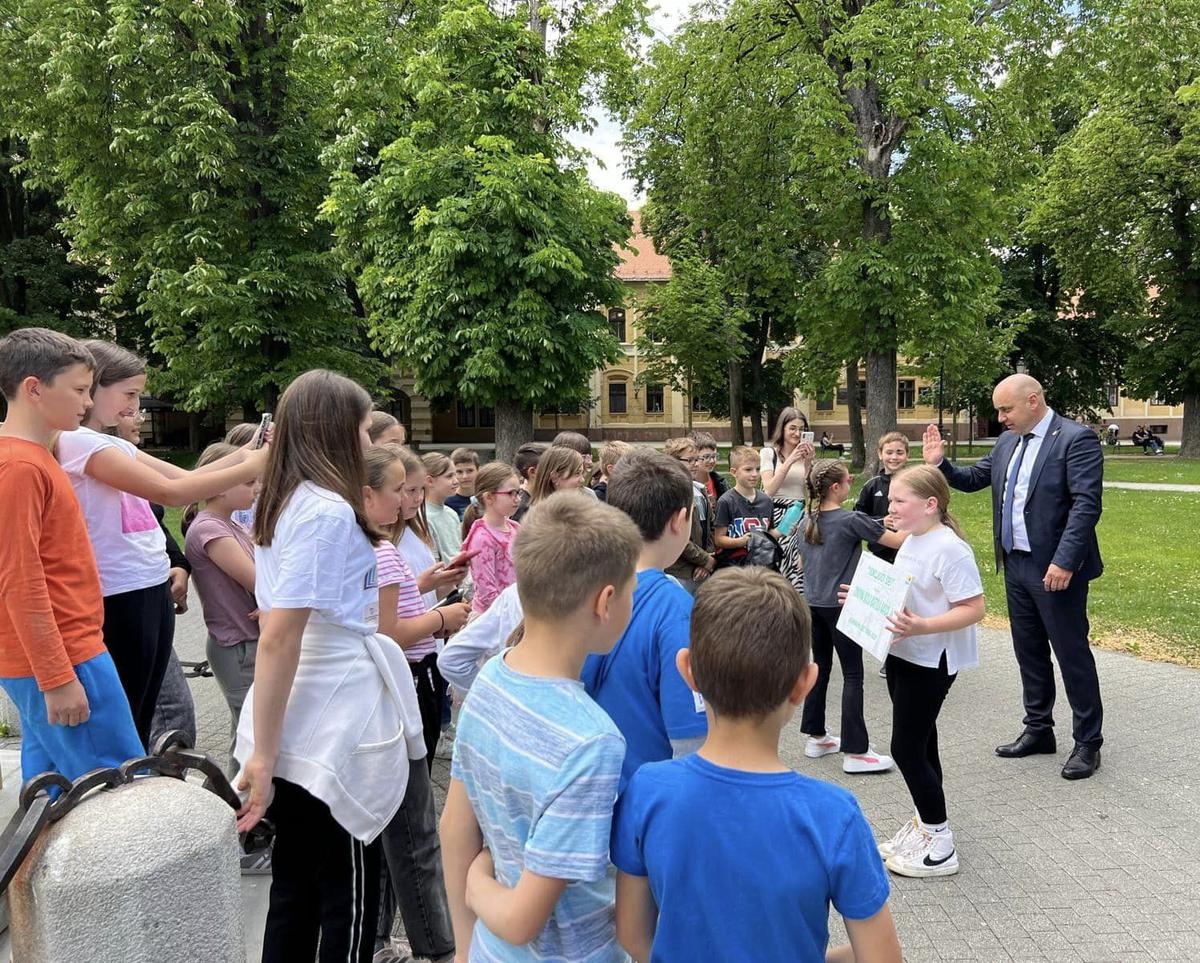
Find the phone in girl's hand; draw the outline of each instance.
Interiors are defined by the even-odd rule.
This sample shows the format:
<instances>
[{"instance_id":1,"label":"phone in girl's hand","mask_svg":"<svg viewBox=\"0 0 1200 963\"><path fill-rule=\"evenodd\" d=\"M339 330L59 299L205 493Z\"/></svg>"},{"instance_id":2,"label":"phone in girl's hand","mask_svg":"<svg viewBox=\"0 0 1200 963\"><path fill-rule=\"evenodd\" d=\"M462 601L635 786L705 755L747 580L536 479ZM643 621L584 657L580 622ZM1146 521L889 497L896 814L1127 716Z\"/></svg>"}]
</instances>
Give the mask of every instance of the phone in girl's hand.
<instances>
[{"instance_id":1,"label":"phone in girl's hand","mask_svg":"<svg viewBox=\"0 0 1200 963\"><path fill-rule=\"evenodd\" d=\"M269 413L264 413L261 417L259 428L255 438L254 447L256 450L262 447L266 440L268 431L272 421L273 416Z\"/></svg>"},{"instance_id":2,"label":"phone in girl's hand","mask_svg":"<svg viewBox=\"0 0 1200 963\"><path fill-rule=\"evenodd\" d=\"M811 431L806 431L801 433L801 443L810 445L814 443L815 433Z\"/></svg>"},{"instance_id":3,"label":"phone in girl's hand","mask_svg":"<svg viewBox=\"0 0 1200 963\"><path fill-rule=\"evenodd\" d=\"M473 558L480 553L481 549L466 550L461 552L445 565L446 569L456 569L464 566Z\"/></svg>"}]
</instances>

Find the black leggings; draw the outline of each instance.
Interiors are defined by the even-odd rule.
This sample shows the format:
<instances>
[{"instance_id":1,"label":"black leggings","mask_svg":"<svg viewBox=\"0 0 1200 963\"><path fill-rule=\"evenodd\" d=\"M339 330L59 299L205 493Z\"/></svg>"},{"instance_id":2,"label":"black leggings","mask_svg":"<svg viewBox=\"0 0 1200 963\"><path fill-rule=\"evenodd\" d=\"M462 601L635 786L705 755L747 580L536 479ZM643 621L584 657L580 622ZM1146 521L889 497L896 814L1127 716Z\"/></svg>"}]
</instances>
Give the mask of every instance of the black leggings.
<instances>
[{"instance_id":1,"label":"black leggings","mask_svg":"<svg viewBox=\"0 0 1200 963\"><path fill-rule=\"evenodd\" d=\"M938 750L936 721L946 696L957 676L948 674L946 658L944 652L936 669L918 665L890 655L886 662L887 685L893 704L891 753L907 785L920 818L926 824L946 823L947 813L942 783L943 775Z\"/></svg>"},{"instance_id":2,"label":"black leggings","mask_svg":"<svg viewBox=\"0 0 1200 963\"><path fill-rule=\"evenodd\" d=\"M437 665L437 652L425 656L418 662L410 663L417 695L419 709L422 721L424 742L426 749L426 762L428 770L432 772L436 749L441 732L442 706L447 694L447 682L441 675Z\"/></svg>"},{"instance_id":3,"label":"black leggings","mask_svg":"<svg viewBox=\"0 0 1200 963\"><path fill-rule=\"evenodd\" d=\"M148 746L158 696L172 651L175 615L169 581L157 586L104 597L103 640L113 660L128 700L137 732L143 744Z\"/></svg>"},{"instance_id":4,"label":"black leggings","mask_svg":"<svg viewBox=\"0 0 1200 963\"><path fill-rule=\"evenodd\" d=\"M275 794L268 813L276 829L272 858L272 878L262 957L263 963L309 963L319 958L320 963L370 963L373 956L379 906L380 841L365 844L351 836L333 817L327 805L299 786L277 777L274 781Z\"/></svg>"},{"instance_id":5,"label":"black leggings","mask_svg":"<svg viewBox=\"0 0 1200 963\"><path fill-rule=\"evenodd\" d=\"M801 730L809 735L820 736L826 734L826 700L835 648L842 671L843 683L841 706L841 749L843 753L862 754L869 751L869 743L863 708L863 672L862 649L854 642L835 628L841 611L841 607L822 607L812 606L811 610L812 620L812 653L819 670L817 681L803 703Z\"/></svg>"}]
</instances>

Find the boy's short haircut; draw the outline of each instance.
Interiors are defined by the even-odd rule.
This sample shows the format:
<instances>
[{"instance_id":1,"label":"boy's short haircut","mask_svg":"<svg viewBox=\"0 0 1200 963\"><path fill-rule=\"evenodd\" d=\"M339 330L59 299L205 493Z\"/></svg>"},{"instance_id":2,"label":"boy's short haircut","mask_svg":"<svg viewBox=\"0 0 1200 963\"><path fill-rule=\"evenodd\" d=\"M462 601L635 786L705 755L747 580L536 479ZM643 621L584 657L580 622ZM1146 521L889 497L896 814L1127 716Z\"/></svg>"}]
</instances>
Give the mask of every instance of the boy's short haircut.
<instances>
[{"instance_id":1,"label":"boy's short haircut","mask_svg":"<svg viewBox=\"0 0 1200 963\"><path fill-rule=\"evenodd\" d=\"M878 451L882 451L885 446L891 443L900 443L904 445L907 450L910 445L910 439L904 434L897 431L893 431L887 433L880 437L877 448Z\"/></svg>"},{"instance_id":2,"label":"boy's short haircut","mask_svg":"<svg viewBox=\"0 0 1200 963\"><path fill-rule=\"evenodd\" d=\"M607 471L609 467L616 465L620 459L633 450L633 446L627 442L619 440L613 440L606 443L601 451L600 466L602 471Z\"/></svg>"},{"instance_id":3,"label":"boy's short haircut","mask_svg":"<svg viewBox=\"0 0 1200 963\"><path fill-rule=\"evenodd\" d=\"M463 447L459 447L452 451L450 457L451 461L454 465L467 464L471 464L478 468L479 464L479 458L478 454L474 449Z\"/></svg>"},{"instance_id":4,"label":"boy's short haircut","mask_svg":"<svg viewBox=\"0 0 1200 963\"><path fill-rule=\"evenodd\" d=\"M750 463L759 464L760 460L759 452L748 446L737 446L731 450L729 458L729 466L731 471Z\"/></svg>"},{"instance_id":5,"label":"boy's short haircut","mask_svg":"<svg viewBox=\"0 0 1200 963\"><path fill-rule=\"evenodd\" d=\"M693 480L684 465L674 458L650 448L637 448L620 459L609 478L606 503L625 512L635 523L646 541L657 541L662 535L671 517L683 509L691 510L694 499Z\"/></svg>"},{"instance_id":6,"label":"boy's short haircut","mask_svg":"<svg viewBox=\"0 0 1200 963\"><path fill-rule=\"evenodd\" d=\"M702 430L692 430L688 436L698 450L711 449L716 450L718 447L715 437L710 433Z\"/></svg>"},{"instance_id":7,"label":"boy's short haircut","mask_svg":"<svg viewBox=\"0 0 1200 963\"><path fill-rule=\"evenodd\" d=\"M572 431L562 431L553 439L552 446L569 448L578 452L583 456L592 457L592 446L590 440L583 434Z\"/></svg>"},{"instance_id":8,"label":"boy's short haircut","mask_svg":"<svg viewBox=\"0 0 1200 963\"><path fill-rule=\"evenodd\" d=\"M697 689L716 714L732 718L761 717L778 708L787 698L811 657L811 615L806 602L785 577L764 566L723 568L705 582L695 597L690 633L691 666Z\"/></svg>"},{"instance_id":9,"label":"boy's short haircut","mask_svg":"<svg viewBox=\"0 0 1200 963\"><path fill-rule=\"evenodd\" d=\"M17 329L0 340L0 391L6 399L15 400L21 382L31 376L49 385L59 374L80 363L94 372L95 362L89 351L76 340L60 332L38 327Z\"/></svg>"},{"instance_id":10,"label":"boy's short haircut","mask_svg":"<svg viewBox=\"0 0 1200 963\"><path fill-rule=\"evenodd\" d=\"M622 512L578 491L566 491L554 493L534 506L525 517L514 541L512 551L522 609L527 617L557 619L575 612L606 586L624 587L634 575L642 541L635 525Z\"/></svg>"},{"instance_id":11,"label":"boy's short haircut","mask_svg":"<svg viewBox=\"0 0 1200 963\"><path fill-rule=\"evenodd\" d=\"M687 453L697 451L697 447L691 439L686 437L668 439L664 444L663 453L678 460L683 458Z\"/></svg>"},{"instance_id":12,"label":"boy's short haircut","mask_svg":"<svg viewBox=\"0 0 1200 963\"><path fill-rule=\"evenodd\" d=\"M528 479L529 472L535 468L542 455L550 446L543 442L528 442L519 447L514 456L514 466L520 478L524 481Z\"/></svg>"}]
</instances>

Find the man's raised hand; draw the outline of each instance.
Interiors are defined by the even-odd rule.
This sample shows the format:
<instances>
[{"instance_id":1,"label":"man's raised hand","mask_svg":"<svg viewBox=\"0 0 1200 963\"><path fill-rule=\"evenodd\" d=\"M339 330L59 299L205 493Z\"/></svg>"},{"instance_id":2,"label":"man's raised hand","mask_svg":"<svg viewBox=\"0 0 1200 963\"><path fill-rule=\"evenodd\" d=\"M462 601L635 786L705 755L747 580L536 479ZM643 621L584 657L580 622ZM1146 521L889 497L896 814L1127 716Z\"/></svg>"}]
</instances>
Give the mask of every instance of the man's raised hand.
<instances>
[{"instance_id":1,"label":"man's raised hand","mask_svg":"<svg viewBox=\"0 0 1200 963\"><path fill-rule=\"evenodd\" d=\"M937 425L929 424L923 434L923 459L925 463L935 467L939 465L944 459L944 443Z\"/></svg>"}]
</instances>

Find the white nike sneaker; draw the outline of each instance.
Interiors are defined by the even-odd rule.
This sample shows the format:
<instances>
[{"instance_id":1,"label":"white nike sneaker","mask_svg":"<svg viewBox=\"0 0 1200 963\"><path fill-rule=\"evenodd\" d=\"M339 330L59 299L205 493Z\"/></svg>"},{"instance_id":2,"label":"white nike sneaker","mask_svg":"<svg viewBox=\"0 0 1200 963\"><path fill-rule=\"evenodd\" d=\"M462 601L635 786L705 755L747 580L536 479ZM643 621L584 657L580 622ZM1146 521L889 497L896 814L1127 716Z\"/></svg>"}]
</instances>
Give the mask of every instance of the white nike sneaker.
<instances>
[{"instance_id":1,"label":"white nike sneaker","mask_svg":"<svg viewBox=\"0 0 1200 963\"><path fill-rule=\"evenodd\" d=\"M960 871L952 832L930 833L918 828L918 837L904 848L886 859L884 864L888 870L902 876L918 878L953 875Z\"/></svg>"},{"instance_id":2,"label":"white nike sneaker","mask_svg":"<svg viewBox=\"0 0 1200 963\"><path fill-rule=\"evenodd\" d=\"M818 737L809 736L806 742L805 755L810 758L817 758L840 751L840 738L830 734Z\"/></svg>"},{"instance_id":3,"label":"white nike sneaker","mask_svg":"<svg viewBox=\"0 0 1200 963\"><path fill-rule=\"evenodd\" d=\"M894 761L890 756L870 750L866 753L853 755L849 754L845 755L843 765L843 772L850 774L886 772L894 767Z\"/></svg>"},{"instance_id":4,"label":"white nike sneaker","mask_svg":"<svg viewBox=\"0 0 1200 963\"><path fill-rule=\"evenodd\" d=\"M901 827L891 839L878 844L878 850L881 856L885 860L897 853L903 851L919 832L918 818L914 816Z\"/></svg>"}]
</instances>

